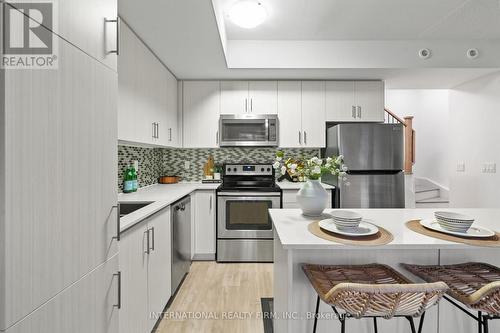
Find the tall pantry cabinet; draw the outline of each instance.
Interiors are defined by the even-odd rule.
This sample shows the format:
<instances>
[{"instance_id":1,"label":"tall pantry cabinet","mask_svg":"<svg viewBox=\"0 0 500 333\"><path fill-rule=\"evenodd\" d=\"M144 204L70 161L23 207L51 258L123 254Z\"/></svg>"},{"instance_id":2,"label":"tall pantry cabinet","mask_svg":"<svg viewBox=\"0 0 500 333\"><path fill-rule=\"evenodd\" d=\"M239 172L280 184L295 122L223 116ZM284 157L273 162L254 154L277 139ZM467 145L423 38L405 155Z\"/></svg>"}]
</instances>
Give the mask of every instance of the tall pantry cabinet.
<instances>
[{"instance_id":1,"label":"tall pantry cabinet","mask_svg":"<svg viewBox=\"0 0 500 333\"><path fill-rule=\"evenodd\" d=\"M59 1L58 31L46 30L58 44L58 69L4 69L0 70L0 216L0 332L17 333L52 333L75 332L118 333L118 324L120 275L118 267L116 175L117 171L117 90L116 53L108 53L116 47L116 22L104 23L104 17L113 20L117 17L117 0Z\"/></svg>"}]
</instances>

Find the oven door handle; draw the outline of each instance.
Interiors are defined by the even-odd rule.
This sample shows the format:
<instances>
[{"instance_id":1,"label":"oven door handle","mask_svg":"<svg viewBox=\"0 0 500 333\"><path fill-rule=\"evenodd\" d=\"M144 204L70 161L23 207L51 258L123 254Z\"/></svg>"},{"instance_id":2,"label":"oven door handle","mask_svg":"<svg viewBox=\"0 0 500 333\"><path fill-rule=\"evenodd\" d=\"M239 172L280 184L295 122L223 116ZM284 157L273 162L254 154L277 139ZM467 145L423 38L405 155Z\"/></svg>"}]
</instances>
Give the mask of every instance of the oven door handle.
<instances>
[{"instance_id":1,"label":"oven door handle","mask_svg":"<svg viewBox=\"0 0 500 333\"><path fill-rule=\"evenodd\" d=\"M241 191L243 192L219 192L218 191L217 196L238 197L250 197L248 196L255 197L280 197L282 193L278 192L245 192Z\"/></svg>"}]
</instances>

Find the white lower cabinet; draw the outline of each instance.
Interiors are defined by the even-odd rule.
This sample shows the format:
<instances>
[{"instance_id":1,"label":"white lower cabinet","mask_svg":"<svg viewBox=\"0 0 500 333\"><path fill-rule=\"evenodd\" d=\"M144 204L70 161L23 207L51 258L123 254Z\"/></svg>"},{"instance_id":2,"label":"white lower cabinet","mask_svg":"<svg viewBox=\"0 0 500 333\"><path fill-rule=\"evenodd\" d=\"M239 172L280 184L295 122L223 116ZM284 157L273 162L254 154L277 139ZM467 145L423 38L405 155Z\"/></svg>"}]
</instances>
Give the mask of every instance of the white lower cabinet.
<instances>
[{"instance_id":1,"label":"white lower cabinet","mask_svg":"<svg viewBox=\"0 0 500 333\"><path fill-rule=\"evenodd\" d=\"M171 296L171 212L169 206L152 216L123 232L120 247L120 269L122 277L122 306L120 312L120 333L134 333L151 332L156 322Z\"/></svg>"},{"instance_id":2,"label":"white lower cabinet","mask_svg":"<svg viewBox=\"0 0 500 333\"><path fill-rule=\"evenodd\" d=\"M118 333L119 317L120 310L118 309L120 296L118 269L118 254L106 261L74 284L63 291L23 319L8 329L6 333L64 333L68 332L77 333Z\"/></svg>"},{"instance_id":3,"label":"white lower cabinet","mask_svg":"<svg viewBox=\"0 0 500 333\"><path fill-rule=\"evenodd\" d=\"M296 196L298 191L300 190L297 189L288 189L282 191L283 209L294 208L300 208L299 204L298 204ZM327 208L332 208L332 192L331 190L327 190L328 196L329 197L328 201Z\"/></svg>"},{"instance_id":4,"label":"white lower cabinet","mask_svg":"<svg viewBox=\"0 0 500 333\"><path fill-rule=\"evenodd\" d=\"M197 190L194 195L194 253L193 260L214 260L216 251L216 198L215 191L209 190Z\"/></svg>"}]
</instances>

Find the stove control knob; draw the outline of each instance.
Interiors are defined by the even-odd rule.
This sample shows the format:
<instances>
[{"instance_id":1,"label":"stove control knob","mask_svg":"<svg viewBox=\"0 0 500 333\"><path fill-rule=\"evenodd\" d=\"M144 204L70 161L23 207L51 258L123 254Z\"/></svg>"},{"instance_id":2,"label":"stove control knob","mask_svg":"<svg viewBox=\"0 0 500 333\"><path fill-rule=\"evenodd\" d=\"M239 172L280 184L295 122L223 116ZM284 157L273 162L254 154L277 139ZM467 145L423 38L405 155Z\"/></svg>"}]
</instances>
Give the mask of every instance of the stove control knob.
<instances>
[{"instance_id":1,"label":"stove control knob","mask_svg":"<svg viewBox=\"0 0 500 333\"><path fill-rule=\"evenodd\" d=\"M227 168L227 172L231 172L231 169L229 168Z\"/></svg>"},{"instance_id":2,"label":"stove control knob","mask_svg":"<svg viewBox=\"0 0 500 333\"><path fill-rule=\"evenodd\" d=\"M264 172L266 170L263 168L261 168L261 172Z\"/></svg>"},{"instance_id":3,"label":"stove control knob","mask_svg":"<svg viewBox=\"0 0 500 333\"><path fill-rule=\"evenodd\" d=\"M272 170L269 168L267 168L267 172L270 172Z\"/></svg>"},{"instance_id":4,"label":"stove control knob","mask_svg":"<svg viewBox=\"0 0 500 333\"><path fill-rule=\"evenodd\" d=\"M236 172L237 170L237 168L233 168L233 171Z\"/></svg>"}]
</instances>

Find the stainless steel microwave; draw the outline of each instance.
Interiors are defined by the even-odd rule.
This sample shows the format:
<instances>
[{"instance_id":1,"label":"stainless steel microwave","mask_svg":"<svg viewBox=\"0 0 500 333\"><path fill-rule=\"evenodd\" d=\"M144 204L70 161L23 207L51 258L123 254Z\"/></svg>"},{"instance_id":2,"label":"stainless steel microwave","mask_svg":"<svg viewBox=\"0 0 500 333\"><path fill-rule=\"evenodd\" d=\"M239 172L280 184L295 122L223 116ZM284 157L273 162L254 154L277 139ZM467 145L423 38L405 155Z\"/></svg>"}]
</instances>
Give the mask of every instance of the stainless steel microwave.
<instances>
[{"instance_id":1,"label":"stainless steel microwave","mask_svg":"<svg viewBox=\"0 0 500 333\"><path fill-rule=\"evenodd\" d=\"M221 115L219 122L219 142L221 147L238 146L266 146L270 147L274 146L278 146L279 129L278 115Z\"/></svg>"}]
</instances>

